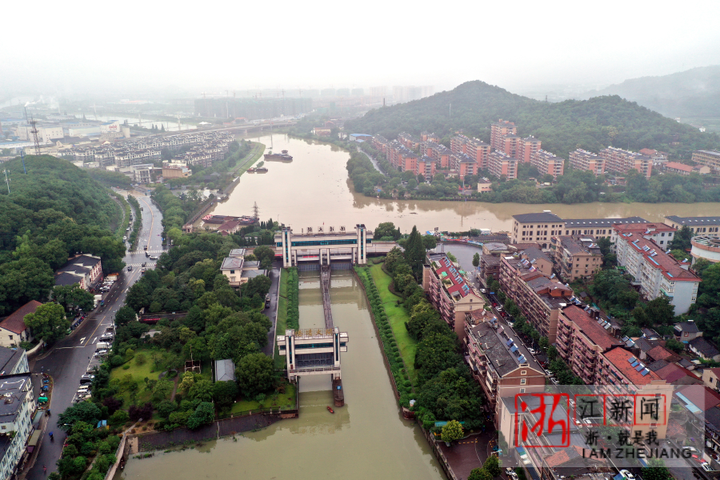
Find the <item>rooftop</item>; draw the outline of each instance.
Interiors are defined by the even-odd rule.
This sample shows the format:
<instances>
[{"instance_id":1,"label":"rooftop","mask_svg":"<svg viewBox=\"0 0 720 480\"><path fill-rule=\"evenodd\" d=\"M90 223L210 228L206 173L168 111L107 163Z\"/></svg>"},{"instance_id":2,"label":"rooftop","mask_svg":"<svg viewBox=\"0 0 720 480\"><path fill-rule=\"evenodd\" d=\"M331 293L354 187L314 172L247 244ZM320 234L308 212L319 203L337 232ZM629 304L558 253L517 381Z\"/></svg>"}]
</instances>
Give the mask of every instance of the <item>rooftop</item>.
<instances>
[{"instance_id":1,"label":"rooftop","mask_svg":"<svg viewBox=\"0 0 720 480\"><path fill-rule=\"evenodd\" d=\"M561 218L556 215L549 212L543 212L541 213L533 213L514 215L513 218L519 223L536 223L559 222L564 222Z\"/></svg>"},{"instance_id":2,"label":"rooftop","mask_svg":"<svg viewBox=\"0 0 720 480\"><path fill-rule=\"evenodd\" d=\"M215 381L235 381L235 365L231 359L226 359L222 360L215 360Z\"/></svg>"},{"instance_id":3,"label":"rooftop","mask_svg":"<svg viewBox=\"0 0 720 480\"><path fill-rule=\"evenodd\" d=\"M720 354L720 351L703 337L697 337L689 342L689 345L707 357L710 358Z\"/></svg>"},{"instance_id":4,"label":"rooftop","mask_svg":"<svg viewBox=\"0 0 720 480\"><path fill-rule=\"evenodd\" d=\"M677 323L674 325L674 329L681 332L690 333L696 333L700 332L699 328L696 322L692 321Z\"/></svg>"},{"instance_id":5,"label":"rooftop","mask_svg":"<svg viewBox=\"0 0 720 480\"><path fill-rule=\"evenodd\" d=\"M646 264L661 271L664 276L671 281L680 281L699 282L702 280L698 276L686 269L689 264L683 265L668 254L664 252L663 248L659 246L652 241L640 236L633 237L632 233L620 235L618 242L621 238L628 242L629 246L643 256Z\"/></svg>"},{"instance_id":6,"label":"rooftop","mask_svg":"<svg viewBox=\"0 0 720 480\"><path fill-rule=\"evenodd\" d=\"M495 320L484 322L470 328L470 334L475 342L485 353L488 359L501 378L517 369L522 365L543 372L542 368L529 353L524 345L510 329L506 329Z\"/></svg>"},{"instance_id":7,"label":"rooftop","mask_svg":"<svg viewBox=\"0 0 720 480\"><path fill-rule=\"evenodd\" d=\"M428 258L433 266L433 269L440 279L443 286L453 299L457 300L457 297L463 298L473 292L472 287L466 282L464 277L449 259L446 254L429 254Z\"/></svg>"},{"instance_id":8,"label":"rooftop","mask_svg":"<svg viewBox=\"0 0 720 480\"><path fill-rule=\"evenodd\" d=\"M682 217L672 215L674 216L666 216L665 218L671 221L679 224L691 226L704 225L715 225L720 224L720 216L693 217Z\"/></svg>"},{"instance_id":9,"label":"rooftop","mask_svg":"<svg viewBox=\"0 0 720 480\"><path fill-rule=\"evenodd\" d=\"M653 380L657 380L661 378L654 372L646 368L639 368L643 365L633 354L622 348L618 347L604 353L605 358L627 378L633 385L643 385L648 384Z\"/></svg>"},{"instance_id":10,"label":"rooftop","mask_svg":"<svg viewBox=\"0 0 720 480\"><path fill-rule=\"evenodd\" d=\"M583 254L596 255L601 255L600 249L593 236L557 236L563 248L573 255Z\"/></svg>"},{"instance_id":11,"label":"rooftop","mask_svg":"<svg viewBox=\"0 0 720 480\"><path fill-rule=\"evenodd\" d=\"M21 349L22 348L13 349L2 347L0 347L0 376L10 373L20 361L25 350ZM26 371L21 373L27 373Z\"/></svg>"},{"instance_id":12,"label":"rooftop","mask_svg":"<svg viewBox=\"0 0 720 480\"><path fill-rule=\"evenodd\" d=\"M656 232L674 232L676 229L663 223L646 222L641 224L619 224L613 227L619 234L624 234L633 233L641 235L648 235L653 234Z\"/></svg>"},{"instance_id":13,"label":"rooftop","mask_svg":"<svg viewBox=\"0 0 720 480\"><path fill-rule=\"evenodd\" d=\"M5 401L0 402L0 423L13 423L18 415L28 391L32 390L31 377L29 373L27 374L11 375L0 378L0 397L5 397Z\"/></svg>"},{"instance_id":14,"label":"rooftop","mask_svg":"<svg viewBox=\"0 0 720 480\"><path fill-rule=\"evenodd\" d=\"M34 313L36 310L42 303L32 300L21 307L6 318L0 323L0 327L15 333L20 334L27 328L23 320L25 316L30 313Z\"/></svg>"},{"instance_id":15,"label":"rooftop","mask_svg":"<svg viewBox=\"0 0 720 480\"><path fill-rule=\"evenodd\" d=\"M244 258L230 257L225 257L221 266L221 270L229 270L242 269L244 262Z\"/></svg>"},{"instance_id":16,"label":"rooftop","mask_svg":"<svg viewBox=\"0 0 720 480\"><path fill-rule=\"evenodd\" d=\"M669 162L665 164L665 168L668 169L672 169L679 170L690 173L693 171L693 167L689 165L677 162Z\"/></svg>"},{"instance_id":17,"label":"rooftop","mask_svg":"<svg viewBox=\"0 0 720 480\"><path fill-rule=\"evenodd\" d=\"M610 227L616 224L640 224L649 223L645 219L635 216L636 217L617 218L573 219L564 220L566 228L586 226L591 226L600 227L605 226Z\"/></svg>"},{"instance_id":18,"label":"rooftop","mask_svg":"<svg viewBox=\"0 0 720 480\"><path fill-rule=\"evenodd\" d=\"M582 309L574 305L570 305L562 310L563 315L572 321L580 328L581 332L604 351L611 349L612 347L622 345L623 343L611 335Z\"/></svg>"}]
</instances>

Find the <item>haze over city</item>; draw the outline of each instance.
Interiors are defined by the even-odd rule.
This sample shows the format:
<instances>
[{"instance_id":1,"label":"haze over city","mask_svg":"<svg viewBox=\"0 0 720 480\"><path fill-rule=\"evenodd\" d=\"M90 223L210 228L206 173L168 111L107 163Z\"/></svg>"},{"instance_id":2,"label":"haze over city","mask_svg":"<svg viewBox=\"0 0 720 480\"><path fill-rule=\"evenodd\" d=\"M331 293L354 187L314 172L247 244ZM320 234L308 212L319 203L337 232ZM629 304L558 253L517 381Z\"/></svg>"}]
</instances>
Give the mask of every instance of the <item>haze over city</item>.
<instances>
[{"instance_id":1,"label":"haze over city","mask_svg":"<svg viewBox=\"0 0 720 480\"><path fill-rule=\"evenodd\" d=\"M685 10L673 2L636 2L614 1L580 4L568 1L538 2L446 2L439 6L374 0L360 4L340 4L328 1L314 2L233 3L213 1L183 5L130 0L116 5L86 1L60 2L11 3L3 7L5 39L16 39L18 47L5 49L0 65L0 92L6 95L14 93L173 93L198 96L203 92L258 88L347 88L380 85L433 85L436 91L452 88L465 81L479 79L516 92L542 85L581 84L593 89L639 76L662 75L719 62L720 32L716 27L720 3L704 0Z\"/></svg>"}]
</instances>

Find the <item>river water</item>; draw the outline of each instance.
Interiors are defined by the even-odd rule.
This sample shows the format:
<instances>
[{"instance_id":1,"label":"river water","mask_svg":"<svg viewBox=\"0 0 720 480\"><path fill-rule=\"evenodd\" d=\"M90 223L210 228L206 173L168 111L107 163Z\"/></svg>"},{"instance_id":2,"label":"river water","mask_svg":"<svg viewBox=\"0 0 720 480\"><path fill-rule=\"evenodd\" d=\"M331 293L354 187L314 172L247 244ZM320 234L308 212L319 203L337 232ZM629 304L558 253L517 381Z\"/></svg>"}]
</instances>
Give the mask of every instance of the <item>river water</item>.
<instances>
[{"instance_id":1,"label":"river water","mask_svg":"<svg viewBox=\"0 0 720 480\"><path fill-rule=\"evenodd\" d=\"M498 204L475 202L423 200L403 201L377 199L354 193L350 187L346 166L349 154L333 146L291 138L285 135L267 135L251 138L278 152L285 148L294 158L291 163L265 162L268 174L245 174L227 200L216 207L214 213L228 215L251 215L254 202L258 205L262 219L279 220L299 231L303 228L327 225L351 227L358 223L363 223L373 230L381 222L391 221L405 233L409 233L414 225L423 232L435 228L448 231L464 231L474 228L488 228L494 231L511 231L512 215L549 210L563 218L597 218L639 216L651 221L663 221L665 215L695 216L716 215L720 208L718 203L676 204L598 203L572 205L556 204L542 204L534 205L510 203Z\"/></svg>"},{"instance_id":2,"label":"river water","mask_svg":"<svg viewBox=\"0 0 720 480\"><path fill-rule=\"evenodd\" d=\"M348 352L342 355L342 371L346 405L329 414L326 407L333 403L330 378L311 377L301 380L300 418L281 421L261 431L212 442L201 448L181 452L157 453L154 457L140 460L130 459L119 478L145 480L204 478L211 479L243 478L250 479L295 479L299 480L332 479L440 479L444 477L421 432L415 424L401 419L361 288L350 272L336 272L332 274L331 293L333 317L336 325L349 334ZM299 303L301 328L311 328L324 326L319 276L316 271L301 274Z\"/></svg>"}]
</instances>

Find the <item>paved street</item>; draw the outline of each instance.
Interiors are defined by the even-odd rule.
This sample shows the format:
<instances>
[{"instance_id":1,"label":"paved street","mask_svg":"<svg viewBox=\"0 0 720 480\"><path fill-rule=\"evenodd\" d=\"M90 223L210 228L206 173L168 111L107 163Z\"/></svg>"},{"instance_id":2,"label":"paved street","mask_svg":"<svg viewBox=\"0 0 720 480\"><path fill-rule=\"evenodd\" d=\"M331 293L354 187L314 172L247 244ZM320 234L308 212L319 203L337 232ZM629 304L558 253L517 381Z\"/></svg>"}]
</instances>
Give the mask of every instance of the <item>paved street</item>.
<instances>
[{"instance_id":1,"label":"paved street","mask_svg":"<svg viewBox=\"0 0 720 480\"><path fill-rule=\"evenodd\" d=\"M274 355L275 329L275 323L277 312L279 297L279 283L281 272L281 261L275 261L269 274L272 281L269 293L270 299L270 306L262 312L269 318L272 325L270 330L268 333L268 343L263 349L263 353L271 357Z\"/></svg>"},{"instance_id":2,"label":"paved street","mask_svg":"<svg viewBox=\"0 0 720 480\"><path fill-rule=\"evenodd\" d=\"M146 256L143 246L148 245L148 254L158 256L163 252L161 237L162 227L161 222L162 216L159 210L147 196L136 196L142 208L142 225L137 252L128 252L124 258L125 264L134 266L132 272L125 270L120 273L118 280L104 296L105 307L98 306L72 334L58 342L50 352L35 360L30 369L34 373L47 372L53 377L55 384L50 407L52 414L42 441L40 451L33 467L27 474L29 480L43 480L47 475L43 473L43 465L47 466L48 473L56 470L56 461L60 456L64 437L57 425L58 414L62 413L71 403L79 385L80 376L85 373L95 351L95 345L98 339L113 322L115 313L123 304L129 287L141 277L141 264L146 261L149 268L155 265ZM46 433L54 430L57 439L52 443Z\"/></svg>"}]
</instances>

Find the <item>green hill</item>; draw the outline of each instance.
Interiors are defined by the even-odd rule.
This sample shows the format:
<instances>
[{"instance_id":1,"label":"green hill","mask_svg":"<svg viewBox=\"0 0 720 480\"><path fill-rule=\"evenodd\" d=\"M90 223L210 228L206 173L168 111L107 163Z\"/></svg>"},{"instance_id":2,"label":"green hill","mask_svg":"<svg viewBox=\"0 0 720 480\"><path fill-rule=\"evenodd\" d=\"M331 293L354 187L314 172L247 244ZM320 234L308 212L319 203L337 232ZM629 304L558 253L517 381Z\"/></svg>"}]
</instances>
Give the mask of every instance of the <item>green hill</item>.
<instances>
[{"instance_id":1,"label":"green hill","mask_svg":"<svg viewBox=\"0 0 720 480\"><path fill-rule=\"evenodd\" d=\"M8 171L10 190L8 195L7 185L0 185L0 315L6 314L30 300L45 301L53 282L53 272L67 261L68 257L78 252L101 256L105 272L117 271L123 267L124 245L109 229L112 223L119 221L121 213L119 205L109 196L108 191L89 176L87 172L76 167L67 161L50 156L26 156L25 161L27 175L19 158L5 163L2 167Z\"/></svg>"},{"instance_id":2,"label":"green hill","mask_svg":"<svg viewBox=\"0 0 720 480\"><path fill-rule=\"evenodd\" d=\"M701 67L685 71L663 76L644 77L627 80L620 84L610 86L601 90L588 92L581 97L588 98L603 95L617 95L670 117L717 118L720 114L720 64L715 66Z\"/></svg>"},{"instance_id":3,"label":"green hill","mask_svg":"<svg viewBox=\"0 0 720 480\"><path fill-rule=\"evenodd\" d=\"M720 137L714 134L702 133L692 127L680 124L657 113L616 96L597 97L582 101L571 100L558 103L547 103L520 96L480 81L472 81L463 84L450 91L442 92L427 98L403 104L373 110L360 118L346 122L345 131L353 133L381 134L391 140L404 131L413 134L428 131L435 132L446 140L457 130L489 142L491 124L501 118L515 122L520 136L533 135L542 140L544 149L567 159L568 152L580 147L595 152L610 145L633 150L652 148L669 152L676 159L689 159L693 150L720 147Z\"/></svg>"}]
</instances>

